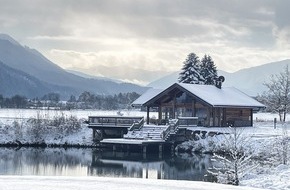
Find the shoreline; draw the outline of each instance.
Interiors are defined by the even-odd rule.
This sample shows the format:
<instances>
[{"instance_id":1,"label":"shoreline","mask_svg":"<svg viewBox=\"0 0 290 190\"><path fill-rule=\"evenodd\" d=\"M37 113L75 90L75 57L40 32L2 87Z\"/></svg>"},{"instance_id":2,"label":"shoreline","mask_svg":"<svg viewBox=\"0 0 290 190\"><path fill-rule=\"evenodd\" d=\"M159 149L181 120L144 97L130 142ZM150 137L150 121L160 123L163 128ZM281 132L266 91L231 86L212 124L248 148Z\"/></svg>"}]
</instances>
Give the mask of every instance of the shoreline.
<instances>
[{"instance_id":1,"label":"shoreline","mask_svg":"<svg viewBox=\"0 0 290 190\"><path fill-rule=\"evenodd\" d=\"M90 145L72 144L67 144L69 143L61 144L56 144L38 143L21 143L13 142L11 143L2 143L0 144L0 148L4 147L5 148L20 148L24 147L31 148L105 148L98 145Z\"/></svg>"}]
</instances>

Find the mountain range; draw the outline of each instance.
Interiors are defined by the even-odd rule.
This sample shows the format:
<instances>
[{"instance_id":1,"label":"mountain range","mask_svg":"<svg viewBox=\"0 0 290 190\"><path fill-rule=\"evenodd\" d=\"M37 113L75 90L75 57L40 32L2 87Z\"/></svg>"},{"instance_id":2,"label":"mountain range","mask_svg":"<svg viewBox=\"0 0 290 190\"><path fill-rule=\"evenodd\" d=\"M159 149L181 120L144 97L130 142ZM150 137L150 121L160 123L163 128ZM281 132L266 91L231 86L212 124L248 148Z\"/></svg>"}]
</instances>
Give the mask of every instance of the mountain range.
<instances>
[{"instance_id":1,"label":"mountain range","mask_svg":"<svg viewBox=\"0 0 290 190\"><path fill-rule=\"evenodd\" d=\"M110 79L103 77L97 77L89 75L76 71L65 70L53 63L36 50L20 44L8 35L4 34L0 34L0 94L4 96L22 95L29 98L40 97L48 93L53 92L59 93L61 95L61 99L66 99L71 95L79 96L82 92L87 91L97 94L111 95L120 93L133 92L142 93L151 87L158 88L165 88L174 83L178 80L179 71L172 73L152 82L145 87L134 84L126 83L116 80ZM275 75L282 71L285 66L290 64L290 60L289 59L281 61L274 62L254 67L243 69L233 73L229 73L224 71L219 70L217 74L224 76L226 79L222 86L232 86L237 88L249 95L255 96L264 92L267 88L262 84L268 81L271 75Z\"/></svg>"},{"instance_id":2,"label":"mountain range","mask_svg":"<svg viewBox=\"0 0 290 190\"><path fill-rule=\"evenodd\" d=\"M62 99L65 99L72 95L78 96L82 92L87 91L98 94L105 94L103 95L132 92L142 93L148 88L137 85L128 83L124 83L103 78L86 77L77 75L67 71L58 66L49 60L36 50L19 44L16 40L5 34L0 34L0 93L4 96L9 96L17 94L25 96L29 98L40 97L49 92L56 92L60 94Z\"/></svg>"},{"instance_id":3,"label":"mountain range","mask_svg":"<svg viewBox=\"0 0 290 190\"><path fill-rule=\"evenodd\" d=\"M286 59L286 60L275 62L270 63L259 66L243 69L233 73L229 73L221 70L218 71L218 74L225 77L225 81L222 86L234 87L251 96L255 96L262 93L267 90L263 84L268 81L272 75L276 75L281 72L282 72L286 65L290 65L290 59ZM152 82L147 85L148 87L161 88L165 88L170 85L178 81L179 72L174 72L170 74L157 80Z\"/></svg>"}]
</instances>

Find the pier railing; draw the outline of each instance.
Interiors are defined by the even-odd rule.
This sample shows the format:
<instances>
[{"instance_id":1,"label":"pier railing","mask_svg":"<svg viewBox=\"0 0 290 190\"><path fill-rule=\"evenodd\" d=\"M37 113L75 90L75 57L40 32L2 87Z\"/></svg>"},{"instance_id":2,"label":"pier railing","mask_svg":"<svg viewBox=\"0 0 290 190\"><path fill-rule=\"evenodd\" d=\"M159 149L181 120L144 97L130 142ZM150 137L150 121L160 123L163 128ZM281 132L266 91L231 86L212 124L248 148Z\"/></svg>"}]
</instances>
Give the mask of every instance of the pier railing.
<instances>
[{"instance_id":1,"label":"pier railing","mask_svg":"<svg viewBox=\"0 0 290 190\"><path fill-rule=\"evenodd\" d=\"M143 124L144 122L144 118L142 117L134 117L116 116L89 116L89 120L88 121L89 127L126 127L130 128L133 127L137 127Z\"/></svg>"},{"instance_id":2,"label":"pier railing","mask_svg":"<svg viewBox=\"0 0 290 190\"><path fill-rule=\"evenodd\" d=\"M169 125L167 129L163 132L163 139L166 140L170 134L175 134L177 132L178 128L187 127L196 127L198 124L198 117L178 117L178 119L173 119L169 120Z\"/></svg>"},{"instance_id":3,"label":"pier railing","mask_svg":"<svg viewBox=\"0 0 290 190\"><path fill-rule=\"evenodd\" d=\"M178 117L178 126L181 127L193 127L198 126L198 117Z\"/></svg>"},{"instance_id":4,"label":"pier railing","mask_svg":"<svg viewBox=\"0 0 290 190\"><path fill-rule=\"evenodd\" d=\"M138 130L144 125L144 118L143 118L137 123L133 123L132 125L129 129L129 131Z\"/></svg>"},{"instance_id":5,"label":"pier railing","mask_svg":"<svg viewBox=\"0 0 290 190\"><path fill-rule=\"evenodd\" d=\"M175 133L178 127L178 119L172 119L170 120L169 121L169 125L165 131L163 131L163 133L162 137L165 141L171 133Z\"/></svg>"}]
</instances>

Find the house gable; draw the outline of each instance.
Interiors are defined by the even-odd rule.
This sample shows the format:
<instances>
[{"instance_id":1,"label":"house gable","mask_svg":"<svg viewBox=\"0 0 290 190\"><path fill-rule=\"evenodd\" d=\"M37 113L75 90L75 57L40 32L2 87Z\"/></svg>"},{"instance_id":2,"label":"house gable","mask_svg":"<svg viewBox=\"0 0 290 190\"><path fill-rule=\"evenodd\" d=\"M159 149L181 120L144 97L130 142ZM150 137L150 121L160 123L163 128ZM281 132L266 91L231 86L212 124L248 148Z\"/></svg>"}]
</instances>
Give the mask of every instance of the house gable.
<instances>
[{"instance_id":1,"label":"house gable","mask_svg":"<svg viewBox=\"0 0 290 190\"><path fill-rule=\"evenodd\" d=\"M226 126L230 125L243 126L252 126L253 120L253 111L265 107L265 106L257 101L238 90L234 88L221 88L221 89L211 85L199 85L193 84L175 83L164 90L160 90L160 92L155 94L153 93L146 93L135 101L147 107L147 123L149 120L149 112L151 107L157 108L158 112L158 119L162 124L164 119L165 120L183 117L193 117L198 118L201 126Z\"/></svg>"}]
</instances>

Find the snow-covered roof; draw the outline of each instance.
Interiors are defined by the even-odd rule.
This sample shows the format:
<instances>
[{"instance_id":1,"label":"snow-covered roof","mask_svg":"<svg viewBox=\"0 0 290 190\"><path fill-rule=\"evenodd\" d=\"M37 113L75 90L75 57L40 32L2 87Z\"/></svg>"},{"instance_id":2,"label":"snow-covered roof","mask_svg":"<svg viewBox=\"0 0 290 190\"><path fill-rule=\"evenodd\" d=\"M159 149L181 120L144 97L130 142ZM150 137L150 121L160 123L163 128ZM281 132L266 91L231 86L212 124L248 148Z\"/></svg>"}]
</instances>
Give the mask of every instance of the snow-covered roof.
<instances>
[{"instance_id":1,"label":"snow-covered roof","mask_svg":"<svg viewBox=\"0 0 290 190\"><path fill-rule=\"evenodd\" d=\"M179 83L175 83L168 88L162 91L152 91L148 91L138 99L136 100L139 105L143 105L150 104L150 102L171 90L169 89L179 88L183 91L187 92L203 101L204 102L214 107L254 107L261 108L266 106L262 104L244 93L233 87L223 87L220 89L215 86L211 85L201 85L193 84Z\"/></svg>"},{"instance_id":2,"label":"snow-covered roof","mask_svg":"<svg viewBox=\"0 0 290 190\"><path fill-rule=\"evenodd\" d=\"M237 89L233 87L223 87L220 89L215 86L211 85L196 85L192 84L178 83L178 85L179 85L194 95L200 98L211 105L215 107L227 106L248 107L265 107L265 105L264 105Z\"/></svg>"},{"instance_id":3,"label":"snow-covered roof","mask_svg":"<svg viewBox=\"0 0 290 190\"><path fill-rule=\"evenodd\" d=\"M149 89L137 99L130 105L135 106L139 106L143 105L143 104L151 99L153 98L151 97L154 97L164 90L165 89L159 89L151 88Z\"/></svg>"}]
</instances>

